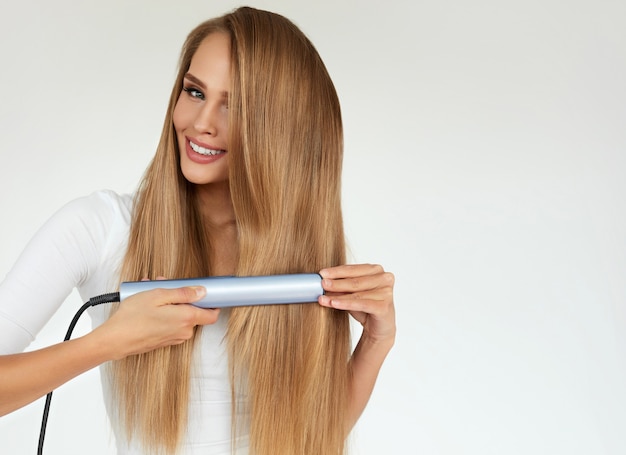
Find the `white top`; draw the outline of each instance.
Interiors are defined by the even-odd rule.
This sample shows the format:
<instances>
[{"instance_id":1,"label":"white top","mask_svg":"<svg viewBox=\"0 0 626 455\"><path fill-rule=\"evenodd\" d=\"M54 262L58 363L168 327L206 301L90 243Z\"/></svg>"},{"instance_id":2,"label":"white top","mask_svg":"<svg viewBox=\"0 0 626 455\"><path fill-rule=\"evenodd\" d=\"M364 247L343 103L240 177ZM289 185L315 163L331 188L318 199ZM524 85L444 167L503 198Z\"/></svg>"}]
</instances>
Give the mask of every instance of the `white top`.
<instances>
[{"instance_id":1,"label":"white top","mask_svg":"<svg viewBox=\"0 0 626 455\"><path fill-rule=\"evenodd\" d=\"M127 246L132 207L132 195L119 195L110 191L98 191L89 196L74 200L59 210L34 236L0 286L0 354L22 352L31 342L75 287L85 302L95 296L118 291L119 268ZM224 337L226 326L226 312L222 312L216 324L203 327L192 371L188 430L180 453L186 455L231 455L231 394L228 376ZM108 317L109 306L104 304L89 308L93 328L99 325ZM116 433L118 455L139 455L144 453L131 442L125 441ZM107 411L111 414L113 404L110 387L103 380L103 390ZM237 443L243 449L237 453L247 453L247 437Z\"/></svg>"}]
</instances>

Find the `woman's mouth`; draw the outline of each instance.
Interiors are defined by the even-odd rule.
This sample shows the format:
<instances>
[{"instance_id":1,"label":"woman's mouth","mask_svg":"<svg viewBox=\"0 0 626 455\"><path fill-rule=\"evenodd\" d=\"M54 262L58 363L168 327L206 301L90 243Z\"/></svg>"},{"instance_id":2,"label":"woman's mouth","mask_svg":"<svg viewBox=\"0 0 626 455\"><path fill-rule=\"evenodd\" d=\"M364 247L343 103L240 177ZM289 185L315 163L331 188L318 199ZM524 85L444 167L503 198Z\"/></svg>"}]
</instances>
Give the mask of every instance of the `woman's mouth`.
<instances>
[{"instance_id":1,"label":"woman's mouth","mask_svg":"<svg viewBox=\"0 0 626 455\"><path fill-rule=\"evenodd\" d=\"M202 147L198 145L191 141L189 141L190 146L193 151L201 155L206 156L214 156L220 154L225 153L225 150L221 150L213 149Z\"/></svg>"}]
</instances>

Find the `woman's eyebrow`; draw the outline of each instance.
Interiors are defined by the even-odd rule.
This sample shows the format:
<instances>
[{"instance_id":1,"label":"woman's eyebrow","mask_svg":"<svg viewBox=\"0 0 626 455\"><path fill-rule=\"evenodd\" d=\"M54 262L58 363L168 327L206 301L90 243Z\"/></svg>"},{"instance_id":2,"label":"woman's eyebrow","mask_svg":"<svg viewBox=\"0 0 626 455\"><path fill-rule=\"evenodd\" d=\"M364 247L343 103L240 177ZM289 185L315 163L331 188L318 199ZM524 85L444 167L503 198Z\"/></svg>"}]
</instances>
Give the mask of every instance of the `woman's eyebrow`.
<instances>
[{"instance_id":1,"label":"woman's eyebrow","mask_svg":"<svg viewBox=\"0 0 626 455\"><path fill-rule=\"evenodd\" d=\"M200 88L205 89L206 89L206 85L199 79L190 73L186 73L184 77L186 79L187 79L200 87Z\"/></svg>"}]
</instances>

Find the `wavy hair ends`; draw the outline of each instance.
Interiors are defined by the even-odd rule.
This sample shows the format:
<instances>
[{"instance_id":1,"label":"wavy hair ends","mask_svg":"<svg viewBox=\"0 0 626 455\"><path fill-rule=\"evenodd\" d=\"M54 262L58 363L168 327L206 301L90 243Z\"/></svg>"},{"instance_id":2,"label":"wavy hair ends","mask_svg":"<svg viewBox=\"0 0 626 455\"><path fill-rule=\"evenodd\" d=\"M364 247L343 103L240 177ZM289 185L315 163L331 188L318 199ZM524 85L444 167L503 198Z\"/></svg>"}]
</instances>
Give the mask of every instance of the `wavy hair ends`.
<instances>
[{"instance_id":1,"label":"wavy hair ends","mask_svg":"<svg viewBox=\"0 0 626 455\"><path fill-rule=\"evenodd\" d=\"M244 7L199 25L188 36L181 53L178 75L171 96L159 146L137 192L128 250L123 262L121 280L211 275L210 252L193 187L183 177L179 167L179 153L172 117L184 78L196 49L209 33L224 33L231 37L231 88L229 96L229 185L238 231L238 258L236 274L245 275L310 272L345 263L345 245L341 207L341 171L343 140L339 101L328 73L312 43L291 21L275 13ZM250 421L233 421L233 445L242 429L248 427L251 455L344 454L348 430L350 330L347 313L311 304L235 308L230 312L226 334L234 415L242 406ZM119 423L129 438L136 438L152 453L175 454L186 428L191 359L195 340L114 362L111 369L113 389L118 402ZM236 400L242 396L248 397L243 403Z\"/></svg>"}]
</instances>

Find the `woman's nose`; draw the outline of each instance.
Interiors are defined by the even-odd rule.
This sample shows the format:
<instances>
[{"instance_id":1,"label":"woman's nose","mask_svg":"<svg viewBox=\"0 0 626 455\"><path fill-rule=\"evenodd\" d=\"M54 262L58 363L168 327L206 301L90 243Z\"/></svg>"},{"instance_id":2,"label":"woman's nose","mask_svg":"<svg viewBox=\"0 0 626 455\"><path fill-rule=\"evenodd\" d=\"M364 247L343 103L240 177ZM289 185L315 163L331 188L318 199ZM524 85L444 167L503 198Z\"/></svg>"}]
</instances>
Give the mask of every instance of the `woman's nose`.
<instances>
[{"instance_id":1,"label":"woman's nose","mask_svg":"<svg viewBox=\"0 0 626 455\"><path fill-rule=\"evenodd\" d=\"M199 110L194 122L194 126L197 131L202 133L206 133L212 136L216 135L218 131L218 126L216 108L209 103L205 103L200 110Z\"/></svg>"}]
</instances>

